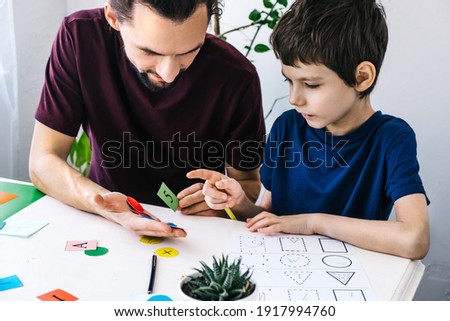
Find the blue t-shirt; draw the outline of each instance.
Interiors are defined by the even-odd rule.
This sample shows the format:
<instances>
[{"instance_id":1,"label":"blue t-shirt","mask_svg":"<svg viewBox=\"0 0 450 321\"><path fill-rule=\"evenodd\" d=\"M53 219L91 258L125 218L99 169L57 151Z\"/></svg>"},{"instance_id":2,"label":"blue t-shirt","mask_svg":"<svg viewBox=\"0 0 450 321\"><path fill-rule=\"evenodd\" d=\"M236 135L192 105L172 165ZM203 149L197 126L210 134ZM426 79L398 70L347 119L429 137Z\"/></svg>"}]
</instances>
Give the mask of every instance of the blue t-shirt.
<instances>
[{"instance_id":1,"label":"blue t-shirt","mask_svg":"<svg viewBox=\"0 0 450 321\"><path fill-rule=\"evenodd\" d=\"M274 213L280 215L308 213L325 213L374 220L387 220L395 201L404 196L416 193L425 193L419 174L419 165L417 160L415 135L411 127L404 120L377 112L352 133L342 136L334 136L322 129L315 129L309 126L302 116L293 109L284 113L275 121L265 147L264 162L261 168L261 179L264 187L272 193L272 205Z\"/></svg>"}]
</instances>

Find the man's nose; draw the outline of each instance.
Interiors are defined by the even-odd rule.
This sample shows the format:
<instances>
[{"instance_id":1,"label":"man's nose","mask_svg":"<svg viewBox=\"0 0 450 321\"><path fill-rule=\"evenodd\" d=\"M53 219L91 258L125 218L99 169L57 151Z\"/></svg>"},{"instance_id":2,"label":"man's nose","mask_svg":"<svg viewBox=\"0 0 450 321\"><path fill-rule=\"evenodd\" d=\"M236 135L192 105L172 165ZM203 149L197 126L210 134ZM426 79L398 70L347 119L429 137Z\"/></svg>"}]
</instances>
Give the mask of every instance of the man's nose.
<instances>
[{"instance_id":1,"label":"man's nose","mask_svg":"<svg viewBox=\"0 0 450 321\"><path fill-rule=\"evenodd\" d=\"M172 83L178 75L180 72L180 65L177 58L171 57L163 57L156 67L156 71L159 76L167 83Z\"/></svg>"}]
</instances>

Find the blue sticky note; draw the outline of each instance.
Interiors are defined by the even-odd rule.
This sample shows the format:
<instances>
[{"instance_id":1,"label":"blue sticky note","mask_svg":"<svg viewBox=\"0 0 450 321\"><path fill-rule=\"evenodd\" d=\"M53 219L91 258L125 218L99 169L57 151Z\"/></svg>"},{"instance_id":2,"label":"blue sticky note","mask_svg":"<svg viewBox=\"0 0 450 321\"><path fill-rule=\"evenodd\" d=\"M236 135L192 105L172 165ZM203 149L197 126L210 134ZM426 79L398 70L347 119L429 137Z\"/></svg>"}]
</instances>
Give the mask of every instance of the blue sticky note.
<instances>
[{"instance_id":1,"label":"blue sticky note","mask_svg":"<svg viewBox=\"0 0 450 321\"><path fill-rule=\"evenodd\" d=\"M0 278L0 291L10 290L11 289L16 288L24 286L23 285L19 278L15 275L13 275L8 277L2 278Z\"/></svg>"},{"instance_id":2,"label":"blue sticky note","mask_svg":"<svg viewBox=\"0 0 450 321\"><path fill-rule=\"evenodd\" d=\"M29 238L29 237L44 227L49 223L41 221L23 218L17 218L19 219L9 220L4 228L0 230L0 235L6 235Z\"/></svg>"},{"instance_id":3,"label":"blue sticky note","mask_svg":"<svg viewBox=\"0 0 450 321\"><path fill-rule=\"evenodd\" d=\"M0 221L0 231L6 224L6 223L2 221Z\"/></svg>"}]
</instances>

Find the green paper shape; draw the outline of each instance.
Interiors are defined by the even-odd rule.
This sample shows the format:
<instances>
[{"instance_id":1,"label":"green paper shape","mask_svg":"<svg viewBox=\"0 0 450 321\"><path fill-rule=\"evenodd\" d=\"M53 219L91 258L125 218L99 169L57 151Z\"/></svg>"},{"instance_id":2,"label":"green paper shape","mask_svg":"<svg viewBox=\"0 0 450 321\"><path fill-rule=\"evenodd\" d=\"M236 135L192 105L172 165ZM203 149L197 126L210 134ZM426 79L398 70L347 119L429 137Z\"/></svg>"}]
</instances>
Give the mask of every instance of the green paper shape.
<instances>
[{"instance_id":1,"label":"green paper shape","mask_svg":"<svg viewBox=\"0 0 450 321\"><path fill-rule=\"evenodd\" d=\"M160 187L157 194L164 202L164 203L174 211L176 211L178 207L179 203L179 201L174 193L169 189L167 185L163 182Z\"/></svg>"},{"instance_id":2,"label":"green paper shape","mask_svg":"<svg viewBox=\"0 0 450 321\"><path fill-rule=\"evenodd\" d=\"M3 221L44 196L46 195L40 191L32 185L16 183L4 182L0 182L0 191L1 191L17 195L17 197L5 203L0 205L0 221Z\"/></svg>"},{"instance_id":3,"label":"green paper shape","mask_svg":"<svg viewBox=\"0 0 450 321\"><path fill-rule=\"evenodd\" d=\"M89 256L101 256L107 254L109 250L107 248L103 247L97 247L97 249L93 250L85 250L84 253Z\"/></svg>"}]
</instances>

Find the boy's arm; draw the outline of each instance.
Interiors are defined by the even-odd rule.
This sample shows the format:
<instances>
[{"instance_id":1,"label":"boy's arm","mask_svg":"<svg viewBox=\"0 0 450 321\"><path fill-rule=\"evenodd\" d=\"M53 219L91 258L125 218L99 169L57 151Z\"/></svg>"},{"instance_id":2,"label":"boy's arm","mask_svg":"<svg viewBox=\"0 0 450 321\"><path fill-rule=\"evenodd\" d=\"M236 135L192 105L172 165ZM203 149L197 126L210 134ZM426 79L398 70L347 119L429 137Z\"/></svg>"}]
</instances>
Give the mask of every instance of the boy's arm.
<instances>
[{"instance_id":1,"label":"boy's arm","mask_svg":"<svg viewBox=\"0 0 450 321\"><path fill-rule=\"evenodd\" d=\"M412 259L421 259L427 254L429 247L429 227L427 203L424 194L410 194L399 199L394 203L395 221L376 221L370 220L354 219L332 215L319 215L314 225L318 234L322 234L345 241L356 246L371 250L395 255Z\"/></svg>"},{"instance_id":2,"label":"boy's arm","mask_svg":"<svg viewBox=\"0 0 450 321\"><path fill-rule=\"evenodd\" d=\"M386 253L412 259L421 259L427 254L429 246L429 227L427 203L424 194L410 194L399 199L394 203L395 221L366 220L341 216L320 213L278 216L265 212L248 221L247 225L251 231L256 231L266 233L282 232L296 234L319 234L335 238L365 249Z\"/></svg>"}]
</instances>

